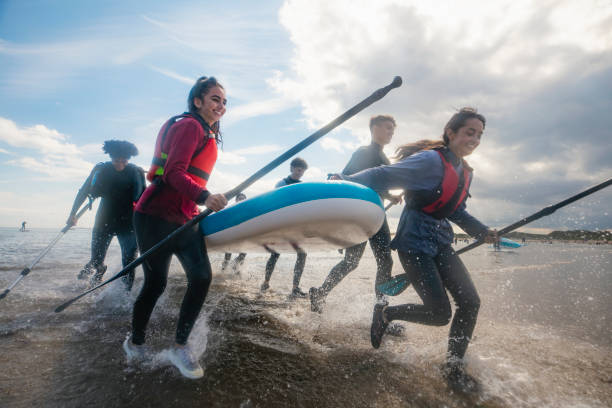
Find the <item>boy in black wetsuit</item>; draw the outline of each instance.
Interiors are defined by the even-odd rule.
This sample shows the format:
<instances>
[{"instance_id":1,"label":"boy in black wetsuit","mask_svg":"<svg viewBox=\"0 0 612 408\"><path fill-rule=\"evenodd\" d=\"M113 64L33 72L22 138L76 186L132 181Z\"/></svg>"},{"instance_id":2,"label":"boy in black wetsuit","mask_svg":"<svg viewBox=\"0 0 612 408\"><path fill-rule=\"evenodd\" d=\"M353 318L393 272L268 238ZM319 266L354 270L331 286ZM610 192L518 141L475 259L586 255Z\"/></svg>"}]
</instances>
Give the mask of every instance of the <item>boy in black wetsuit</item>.
<instances>
[{"instance_id":1,"label":"boy in black wetsuit","mask_svg":"<svg viewBox=\"0 0 612 408\"><path fill-rule=\"evenodd\" d=\"M394 118L388 115L379 115L371 118L369 126L372 138L371 145L361 147L355 152L342 172L345 175L351 175L365 169L391 164L383 151L383 147L391 141L396 125ZM311 287L309 292L311 304L311 310L320 313L326 297L333 288L347 275L357 267L365 249L366 242L345 249L345 258L331 270L320 288ZM390 233L386 218L383 224L377 233L369 239L370 245L374 254L377 265L377 270L375 284L382 283L391 279L391 272L393 264L390 247ZM386 193L381 197L396 203L401 202L401 198ZM376 296L379 301L383 301L383 295L376 290Z\"/></svg>"},{"instance_id":2,"label":"boy in black wetsuit","mask_svg":"<svg viewBox=\"0 0 612 408\"><path fill-rule=\"evenodd\" d=\"M138 151L135 145L127 141L109 140L104 142L103 151L111 156L111 162L97 163L76 196L67 224L73 226L77 223L76 214L79 208L88 196L94 198L101 197L92 234L91 253L91 258L78 275L78 279L85 279L93 273L91 280L92 286L100 282L107 268L104 264L104 259L113 236L117 236L121 249L123 267L135 259L137 254L137 244L132 222L134 204L140 197L145 188L144 171L137 166L127 163L130 158L137 155ZM131 290L134 279L133 270L122 278L127 291Z\"/></svg>"},{"instance_id":3,"label":"boy in black wetsuit","mask_svg":"<svg viewBox=\"0 0 612 408\"><path fill-rule=\"evenodd\" d=\"M293 246L297 253L297 258L294 269L293 288L290 297L293 298L300 297L304 298L308 295L299 288L299 283L304 269L306 258L306 254L298 245L293 245ZM292 184L301 182L301 178L308 167L306 161L298 157L292 160L290 164L290 175L278 182L274 187L277 188ZM280 254L271 249L266 246L266 250L271 253L271 255L267 262L265 271L265 278L260 290L263 292L269 288L269 282Z\"/></svg>"}]
</instances>

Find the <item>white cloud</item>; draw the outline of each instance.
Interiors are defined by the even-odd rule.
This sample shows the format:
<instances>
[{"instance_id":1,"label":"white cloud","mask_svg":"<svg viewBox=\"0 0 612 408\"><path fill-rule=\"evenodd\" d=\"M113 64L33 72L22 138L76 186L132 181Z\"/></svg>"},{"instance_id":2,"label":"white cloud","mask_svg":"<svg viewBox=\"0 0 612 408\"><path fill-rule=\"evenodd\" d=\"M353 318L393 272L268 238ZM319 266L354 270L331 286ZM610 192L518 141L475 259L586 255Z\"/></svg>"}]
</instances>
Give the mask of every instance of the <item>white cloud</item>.
<instances>
[{"instance_id":1,"label":"white cloud","mask_svg":"<svg viewBox=\"0 0 612 408\"><path fill-rule=\"evenodd\" d=\"M182 83L189 85L193 85L195 82L196 78L192 78L184 76L170 70L150 65L149 68L163 75L173 79L177 80Z\"/></svg>"},{"instance_id":2,"label":"white cloud","mask_svg":"<svg viewBox=\"0 0 612 408\"><path fill-rule=\"evenodd\" d=\"M322 148L326 150L333 150L337 151L341 153L349 152L354 150L361 144L357 143L343 141L327 136L322 138L320 142Z\"/></svg>"},{"instance_id":3,"label":"white cloud","mask_svg":"<svg viewBox=\"0 0 612 408\"><path fill-rule=\"evenodd\" d=\"M245 163L247 159L243 156L255 155L259 155L276 152L282 149L282 147L278 145L272 144L265 145L253 146L232 151L227 151L219 150L218 162L222 164L232 165Z\"/></svg>"},{"instance_id":4,"label":"white cloud","mask_svg":"<svg viewBox=\"0 0 612 408\"><path fill-rule=\"evenodd\" d=\"M404 84L343 125L361 142L367 129L367 117L377 113L391 113L399 123L389 152L397 145L425 138L438 139L446 122L459 106L476 106L488 119L481 146L468 160L476 170L474 190L481 200L495 204L491 208L503 208L506 218L521 211L521 202L532 204L608 177L612 171L609 133L612 123L609 113L612 108L612 35L608 25L612 18L612 4L594 0L589 2L509 0L488 3L476 0L427 2L423 1L385 0L374 2L363 0L287 0L282 7L279 16L295 47L291 71L275 77L271 82L277 91L300 100L303 114L311 127L317 127L331 116L338 115L400 74ZM340 151L345 149L338 140L327 138L322 141L324 148ZM475 205L492 221L504 221L483 206Z\"/></svg>"},{"instance_id":5,"label":"white cloud","mask_svg":"<svg viewBox=\"0 0 612 408\"><path fill-rule=\"evenodd\" d=\"M274 99L260 100L236 106L232 106L222 120L226 124L232 124L248 118L279 113L292 107L296 104L285 98L272 98Z\"/></svg>"},{"instance_id":6,"label":"white cloud","mask_svg":"<svg viewBox=\"0 0 612 408\"><path fill-rule=\"evenodd\" d=\"M235 154L244 155L257 155L271 153L276 152L282 150L282 146L274 144L268 144L264 145L252 146L240 149L234 151Z\"/></svg>"},{"instance_id":7,"label":"white cloud","mask_svg":"<svg viewBox=\"0 0 612 408\"><path fill-rule=\"evenodd\" d=\"M54 129L50 129L40 124L29 127L20 127L14 122L8 119L0 117L0 141L12 146L35 153L36 156L13 154L18 157L5 162L8 164L19 167L32 172L45 174L53 177L57 180L85 177L92 168L92 164L82 159L82 151L74 144L67 142L68 137Z\"/></svg>"}]
</instances>

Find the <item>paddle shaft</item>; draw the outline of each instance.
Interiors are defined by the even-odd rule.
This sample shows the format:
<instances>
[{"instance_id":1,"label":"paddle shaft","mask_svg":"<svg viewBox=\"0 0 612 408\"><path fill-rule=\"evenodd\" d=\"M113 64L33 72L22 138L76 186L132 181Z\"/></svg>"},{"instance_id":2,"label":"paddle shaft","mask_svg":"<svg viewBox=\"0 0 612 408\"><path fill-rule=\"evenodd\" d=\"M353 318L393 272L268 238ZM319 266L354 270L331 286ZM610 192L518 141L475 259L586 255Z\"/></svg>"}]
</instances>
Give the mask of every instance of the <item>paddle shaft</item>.
<instances>
[{"instance_id":1,"label":"paddle shaft","mask_svg":"<svg viewBox=\"0 0 612 408\"><path fill-rule=\"evenodd\" d=\"M377 90L368 97L335 119L331 122L285 152L258 171L234 188L225 193L224 196L229 200L241 192L284 162L297 153L301 151L344 122L364 109L385 96L393 89L401 86L402 81L400 77L396 76L391 84ZM167 242L185 230L192 227L197 224L203 219L212 213L212 210L206 209L170 234L152 247L135 260L126 266L114 276L74 298L57 307L54 312L59 313L79 299L90 293L123 276L130 270L142 264L146 258L156 251Z\"/></svg>"},{"instance_id":2,"label":"paddle shaft","mask_svg":"<svg viewBox=\"0 0 612 408\"><path fill-rule=\"evenodd\" d=\"M6 289L0 294L0 300L4 298L22 279L30 273L32 268L42 259L63 236L72 226L67 224L60 232L50 243L39 255L33 262L22 270L19 277ZM91 209L92 201L91 201L83 207L75 216L77 221L88 209Z\"/></svg>"},{"instance_id":3,"label":"paddle shaft","mask_svg":"<svg viewBox=\"0 0 612 408\"><path fill-rule=\"evenodd\" d=\"M498 235L504 235L538 219L553 213L558 209L570 204L595 192L600 190L612 184L612 178L603 182L584 191L553 205L546 207L539 211L512 224L505 227L498 231ZM481 245L486 241L483 240L479 240L457 251L456 254L459 255Z\"/></svg>"},{"instance_id":4,"label":"paddle shaft","mask_svg":"<svg viewBox=\"0 0 612 408\"><path fill-rule=\"evenodd\" d=\"M558 209L587 196L612 184L612 179L609 179L601 183L556 204L549 206L498 231L498 235L502 235L508 233L520 227L545 216L553 213ZM409 281L405 272L386 282L377 285L378 290L390 296L396 296L403 292L409 285ZM457 251L456 254L459 255L477 247L483 244L485 240L479 240Z\"/></svg>"}]
</instances>

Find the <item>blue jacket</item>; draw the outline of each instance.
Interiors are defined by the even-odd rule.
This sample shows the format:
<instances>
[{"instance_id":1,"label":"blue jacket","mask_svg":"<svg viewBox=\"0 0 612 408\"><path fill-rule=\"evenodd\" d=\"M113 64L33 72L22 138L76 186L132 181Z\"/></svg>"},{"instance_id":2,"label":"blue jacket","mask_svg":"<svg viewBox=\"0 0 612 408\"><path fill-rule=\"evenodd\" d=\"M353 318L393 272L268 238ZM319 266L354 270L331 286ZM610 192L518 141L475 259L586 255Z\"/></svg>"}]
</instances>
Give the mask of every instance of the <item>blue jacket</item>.
<instances>
[{"instance_id":1,"label":"blue jacket","mask_svg":"<svg viewBox=\"0 0 612 408\"><path fill-rule=\"evenodd\" d=\"M451 244L454 238L453 230L448 221L452 221L473 237L481 238L489 228L468 213L465 202L459 206L455 212L446 219L438 220L417 209L409 208L405 206L401 215L396 235L391 242L391 248L406 252L412 250L420 251L431 256L436 256L442 248ZM350 176L342 175L343 179L360 183L380 192L396 189L413 190L434 190L442 181L444 169L442 161L436 151L426 150L414 154L395 164L381 166L368 169ZM451 153L452 163L459 175L463 171L461 161Z\"/></svg>"}]
</instances>

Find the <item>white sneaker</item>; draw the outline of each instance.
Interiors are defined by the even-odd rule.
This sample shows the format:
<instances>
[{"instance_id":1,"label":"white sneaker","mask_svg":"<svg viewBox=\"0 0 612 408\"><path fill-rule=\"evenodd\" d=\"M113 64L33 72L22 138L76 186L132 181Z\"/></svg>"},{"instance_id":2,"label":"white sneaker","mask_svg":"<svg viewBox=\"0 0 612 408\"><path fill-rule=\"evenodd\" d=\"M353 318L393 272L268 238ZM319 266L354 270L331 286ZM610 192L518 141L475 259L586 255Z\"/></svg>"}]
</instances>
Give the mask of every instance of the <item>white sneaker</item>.
<instances>
[{"instance_id":1,"label":"white sneaker","mask_svg":"<svg viewBox=\"0 0 612 408\"><path fill-rule=\"evenodd\" d=\"M177 367L183 376L192 379L198 379L203 377L204 371L198 361L189 349L188 347L175 346L170 350L169 357L172 364Z\"/></svg>"},{"instance_id":2,"label":"white sneaker","mask_svg":"<svg viewBox=\"0 0 612 408\"><path fill-rule=\"evenodd\" d=\"M127 360L129 364L132 360L139 361L145 360L147 357L148 351L147 347L143 344L144 345L137 345L131 342L131 336L128 336L123 343L123 348L126 354Z\"/></svg>"}]
</instances>

